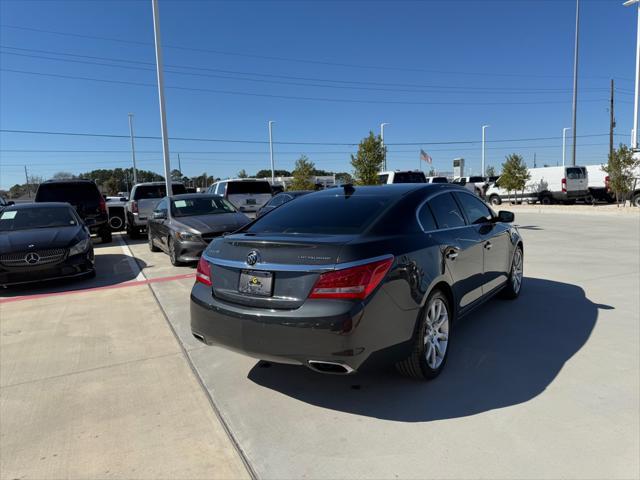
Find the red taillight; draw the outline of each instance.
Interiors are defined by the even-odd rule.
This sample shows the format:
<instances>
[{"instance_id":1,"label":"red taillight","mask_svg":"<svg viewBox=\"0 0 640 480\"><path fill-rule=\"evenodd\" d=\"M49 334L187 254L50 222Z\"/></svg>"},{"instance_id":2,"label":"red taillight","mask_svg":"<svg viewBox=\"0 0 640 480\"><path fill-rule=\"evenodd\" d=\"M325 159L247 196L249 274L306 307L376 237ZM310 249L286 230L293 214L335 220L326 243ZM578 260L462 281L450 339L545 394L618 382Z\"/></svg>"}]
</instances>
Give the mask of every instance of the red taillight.
<instances>
[{"instance_id":1,"label":"red taillight","mask_svg":"<svg viewBox=\"0 0 640 480\"><path fill-rule=\"evenodd\" d=\"M138 206L136 201L132 201L131 206L132 213L138 213Z\"/></svg>"},{"instance_id":2,"label":"red taillight","mask_svg":"<svg viewBox=\"0 0 640 480\"><path fill-rule=\"evenodd\" d=\"M605 176L605 180L604 178L605 183L605 187L608 192L610 189L610 178L609 176Z\"/></svg>"},{"instance_id":3,"label":"red taillight","mask_svg":"<svg viewBox=\"0 0 640 480\"><path fill-rule=\"evenodd\" d=\"M104 198L105 197L100 196L99 207L100 212L105 214L107 213L106 202Z\"/></svg>"},{"instance_id":4,"label":"red taillight","mask_svg":"<svg viewBox=\"0 0 640 480\"><path fill-rule=\"evenodd\" d=\"M314 286L308 298L320 298L365 299L378 286L389 270L395 258L391 257L386 259L354 267L323 273Z\"/></svg>"},{"instance_id":5,"label":"red taillight","mask_svg":"<svg viewBox=\"0 0 640 480\"><path fill-rule=\"evenodd\" d=\"M565 193L567 192L567 185L566 178L562 178L561 182L562 186L562 192Z\"/></svg>"},{"instance_id":6,"label":"red taillight","mask_svg":"<svg viewBox=\"0 0 640 480\"><path fill-rule=\"evenodd\" d=\"M211 276L210 265L204 258L205 257L200 257L197 267L196 276L196 281L203 284L207 286L212 286Z\"/></svg>"}]
</instances>

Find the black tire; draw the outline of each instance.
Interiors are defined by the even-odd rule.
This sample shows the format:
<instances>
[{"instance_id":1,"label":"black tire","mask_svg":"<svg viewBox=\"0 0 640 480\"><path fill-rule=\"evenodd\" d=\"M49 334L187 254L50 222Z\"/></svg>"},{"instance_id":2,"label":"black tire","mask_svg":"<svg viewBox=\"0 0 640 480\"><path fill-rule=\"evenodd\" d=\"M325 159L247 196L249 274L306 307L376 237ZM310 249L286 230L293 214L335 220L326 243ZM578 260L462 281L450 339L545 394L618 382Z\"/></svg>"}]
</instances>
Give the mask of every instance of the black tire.
<instances>
[{"instance_id":1,"label":"black tire","mask_svg":"<svg viewBox=\"0 0 640 480\"><path fill-rule=\"evenodd\" d=\"M124 222L123 218L117 215L114 215L109 217L109 223L110 227L113 232L121 231L123 226L124 226Z\"/></svg>"},{"instance_id":2,"label":"black tire","mask_svg":"<svg viewBox=\"0 0 640 480\"><path fill-rule=\"evenodd\" d=\"M149 249L151 252L158 252L161 250L153 243L151 233L149 227L147 230L148 236L147 234L148 239L148 243Z\"/></svg>"},{"instance_id":3,"label":"black tire","mask_svg":"<svg viewBox=\"0 0 640 480\"><path fill-rule=\"evenodd\" d=\"M524 260L522 246L517 246L513 258L507 283L501 293L504 299L516 299L519 295L522 289L522 284L524 279L523 274L523 268ZM514 281L517 275L519 277L519 281Z\"/></svg>"},{"instance_id":4,"label":"black tire","mask_svg":"<svg viewBox=\"0 0 640 480\"><path fill-rule=\"evenodd\" d=\"M492 206L493 205L497 206L502 204L502 202L499 196L494 194L489 197L489 202Z\"/></svg>"},{"instance_id":5,"label":"black tire","mask_svg":"<svg viewBox=\"0 0 640 480\"><path fill-rule=\"evenodd\" d=\"M543 205L550 205L553 203L552 198L552 197L548 195L544 195L546 196L541 197L540 202Z\"/></svg>"},{"instance_id":6,"label":"black tire","mask_svg":"<svg viewBox=\"0 0 640 480\"><path fill-rule=\"evenodd\" d=\"M99 235L101 240L101 243L111 243L112 241L112 234L111 230L109 226L108 226L104 228L103 228L100 233Z\"/></svg>"},{"instance_id":7,"label":"black tire","mask_svg":"<svg viewBox=\"0 0 640 480\"><path fill-rule=\"evenodd\" d=\"M172 265L176 266L180 266L184 263L178 260L176 251L175 247L175 243L172 237L169 237L167 242L170 260Z\"/></svg>"},{"instance_id":8,"label":"black tire","mask_svg":"<svg viewBox=\"0 0 640 480\"><path fill-rule=\"evenodd\" d=\"M429 296L424 309L421 313L412 352L407 358L397 363L396 368L404 376L422 380L430 380L436 378L444 368L450 348L450 336L453 319L452 309L446 296L439 290L434 290ZM444 319L439 315L432 315L431 307L435 304L446 310L446 318ZM435 318L443 323L436 329L430 328L428 318ZM444 347L444 355L439 355L440 350ZM442 334L446 334L446 339L440 338ZM434 342L441 346L436 348Z\"/></svg>"},{"instance_id":9,"label":"black tire","mask_svg":"<svg viewBox=\"0 0 640 480\"><path fill-rule=\"evenodd\" d=\"M631 201L632 206L639 207L640 207L640 192L636 193L632 196Z\"/></svg>"}]
</instances>

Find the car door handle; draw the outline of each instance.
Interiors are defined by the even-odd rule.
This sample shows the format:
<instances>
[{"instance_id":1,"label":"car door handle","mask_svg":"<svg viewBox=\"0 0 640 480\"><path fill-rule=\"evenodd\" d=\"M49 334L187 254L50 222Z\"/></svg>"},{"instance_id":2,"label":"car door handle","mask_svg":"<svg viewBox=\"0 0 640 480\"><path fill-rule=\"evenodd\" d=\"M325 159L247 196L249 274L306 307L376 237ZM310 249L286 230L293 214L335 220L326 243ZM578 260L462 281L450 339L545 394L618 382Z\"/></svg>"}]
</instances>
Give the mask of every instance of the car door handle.
<instances>
[{"instance_id":1,"label":"car door handle","mask_svg":"<svg viewBox=\"0 0 640 480\"><path fill-rule=\"evenodd\" d=\"M491 242L487 241L484 245L484 248L488 250L489 250L493 247L492 246Z\"/></svg>"},{"instance_id":2,"label":"car door handle","mask_svg":"<svg viewBox=\"0 0 640 480\"><path fill-rule=\"evenodd\" d=\"M455 260L458 256L459 248L455 247L452 247L448 249L445 254L445 258L449 259L450 260Z\"/></svg>"}]
</instances>

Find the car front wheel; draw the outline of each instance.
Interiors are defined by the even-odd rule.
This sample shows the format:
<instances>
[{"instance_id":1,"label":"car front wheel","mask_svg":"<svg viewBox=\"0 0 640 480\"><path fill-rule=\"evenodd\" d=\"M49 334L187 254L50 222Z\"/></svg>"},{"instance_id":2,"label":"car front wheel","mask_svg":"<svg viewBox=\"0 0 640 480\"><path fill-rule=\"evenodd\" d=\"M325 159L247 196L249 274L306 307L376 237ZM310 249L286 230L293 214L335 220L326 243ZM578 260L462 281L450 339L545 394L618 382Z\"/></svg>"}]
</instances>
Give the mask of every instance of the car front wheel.
<instances>
[{"instance_id":1,"label":"car front wheel","mask_svg":"<svg viewBox=\"0 0 640 480\"><path fill-rule=\"evenodd\" d=\"M441 291L436 290L429 295L424 312L421 316L420 323L413 350L410 356L396 365L400 373L406 376L423 380L428 380L437 377L445 366L450 340L450 332L453 319L448 299Z\"/></svg>"},{"instance_id":2,"label":"car front wheel","mask_svg":"<svg viewBox=\"0 0 640 480\"><path fill-rule=\"evenodd\" d=\"M510 299L514 299L518 297L521 290L523 279L523 250L519 245L514 253L508 280L503 292L503 297Z\"/></svg>"},{"instance_id":3,"label":"car front wheel","mask_svg":"<svg viewBox=\"0 0 640 480\"><path fill-rule=\"evenodd\" d=\"M176 251L176 247L175 242L172 237L168 237L168 248L171 264L175 266L180 266L184 263L180 261L178 259L178 255Z\"/></svg>"},{"instance_id":4,"label":"car front wheel","mask_svg":"<svg viewBox=\"0 0 640 480\"><path fill-rule=\"evenodd\" d=\"M500 197L497 195L491 195L489 199L489 200L491 204L497 206L502 204Z\"/></svg>"},{"instance_id":5,"label":"car front wheel","mask_svg":"<svg viewBox=\"0 0 640 480\"><path fill-rule=\"evenodd\" d=\"M150 251L153 252L159 252L160 250L153 242L151 231L151 229L149 228L147 228L148 236L148 246Z\"/></svg>"}]
</instances>

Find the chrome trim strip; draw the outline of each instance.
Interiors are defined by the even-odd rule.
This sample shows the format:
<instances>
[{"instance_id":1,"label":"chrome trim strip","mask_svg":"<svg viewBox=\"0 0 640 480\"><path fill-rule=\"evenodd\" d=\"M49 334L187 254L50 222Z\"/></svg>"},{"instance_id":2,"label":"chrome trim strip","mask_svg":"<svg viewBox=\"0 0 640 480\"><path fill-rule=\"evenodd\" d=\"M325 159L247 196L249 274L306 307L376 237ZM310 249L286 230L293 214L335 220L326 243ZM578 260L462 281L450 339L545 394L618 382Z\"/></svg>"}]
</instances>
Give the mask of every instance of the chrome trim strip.
<instances>
[{"instance_id":1,"label":"chrome trim strip","mask_svg":"<svg viewBox=\"0 0 640 480\"><path fill-rule=\"evenodd\" d=\"M393 255L389 254L379 256L350 262L332 264L316 265L300 264L258 263L252 266L243 261L235 260L228 260L210 256L205 253L203 255L206 261L215 265L226 267L249 270L286 271L293 271L313 273L321 273L334 270L340 270L387 259L393 258Z\"/></svg>"},{"instance_id":2,"label":"chrome trim strip","mask_svg":"<svg viewBox=\"0 0 640 480\"><path fill-rule=\"evenodd\" d=\"M308 363L310 367L315 371L319 373L325 374L342 375L346 375L354 373L356 371L352 367L340 362L325 361L319 360L309 360ZM329 372L319 369L314 365L318 365L322 364L338 366L345 369L345 373L333 372Z\"/></svg>"}]
</instances>

